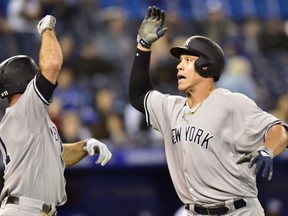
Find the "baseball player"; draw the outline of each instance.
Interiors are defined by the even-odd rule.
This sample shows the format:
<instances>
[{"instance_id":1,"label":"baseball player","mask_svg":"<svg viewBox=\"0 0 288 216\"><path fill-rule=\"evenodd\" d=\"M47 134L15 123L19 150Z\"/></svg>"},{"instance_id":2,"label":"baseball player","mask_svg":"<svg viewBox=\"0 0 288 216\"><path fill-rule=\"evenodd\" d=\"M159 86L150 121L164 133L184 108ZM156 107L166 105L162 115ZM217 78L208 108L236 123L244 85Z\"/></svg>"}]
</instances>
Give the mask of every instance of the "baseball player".
<instances>
[{"instance_id":1,"label":"baseball player","mask_svg":"<svg viewBox=\"0 0 288 216\"><path fill-rule=\"evenodd\" d=\"M56 126L51 120L47 112L47 108L52 101L53 92L57 85L57 79L63 60L62 53L54 31L56 20L53 16L47 15L39 23L37 27L41 38L40 59L39 68L33 60L29 56L23 55L14 56L4 61L0 64L0 93L2 98L8 97L9 106L6 110L5 114L1 121L0 128L0 146L3 158L5 168L4 173L4 186L0 194L1 204L0 215L27 216L36 216L57 215L56 207L65 203L67 199L65 188L64 168L75 164L89 154L91 156L97 153L99 154L98 160L95 162L104 165L111 159L111 154L106 145L95 139L91 138L76 143L62 144Z\"/></svg>"},{"instance_id":2,"label":"baseball player","mask_svg":"<svg viewBox=\"0 0 288 216\"><path fill-rule=\"evenodd\" d=\"M173 184L180 199L186 207L187 215L234 215L256 216L264 215L264 211L257 198L256 175L260 172L264 178L272 179L272 159L285 150L288 144L287 125L273 116L263 111L250 99L244 95L237 93L233 93L225 89L216 88L215 84L219 79L224 67L224 55L220 46L208 38L201 36L193 36L187 39L183 46L173 47L170 51L173 56L179 59L177 67L178 87L179 91L186 93L186 97L164 94L153 89L149 74L149 67L151 52L151 45L163 36L168 29L164 26L165 12L156 7L149 7L146 16L139 29L137 38L138 44L131 72L129 87L129 97L131 105L139 111L145 114L147 124L160 132L164 139L167 162Z\"/></svg>"}]
</instances>

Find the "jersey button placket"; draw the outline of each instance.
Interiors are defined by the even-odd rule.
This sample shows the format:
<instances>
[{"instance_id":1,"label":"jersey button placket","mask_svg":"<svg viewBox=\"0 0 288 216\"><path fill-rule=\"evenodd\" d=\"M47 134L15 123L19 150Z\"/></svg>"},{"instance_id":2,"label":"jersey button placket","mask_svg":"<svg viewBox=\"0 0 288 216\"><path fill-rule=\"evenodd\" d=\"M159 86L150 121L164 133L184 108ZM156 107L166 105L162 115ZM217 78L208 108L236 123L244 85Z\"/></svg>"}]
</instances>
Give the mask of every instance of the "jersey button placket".
<instances>
[{"instance_id":1,"label":"jersey button placket","mask_svg":"<svg viewBox=\"0 0 288 216\"><path fill-rule=\"evenodd\" d=\"M187 155L187 151L184 147L183 152L183 164L184 172L187 173L186 159Z\"/></svg>"}]
</instances>

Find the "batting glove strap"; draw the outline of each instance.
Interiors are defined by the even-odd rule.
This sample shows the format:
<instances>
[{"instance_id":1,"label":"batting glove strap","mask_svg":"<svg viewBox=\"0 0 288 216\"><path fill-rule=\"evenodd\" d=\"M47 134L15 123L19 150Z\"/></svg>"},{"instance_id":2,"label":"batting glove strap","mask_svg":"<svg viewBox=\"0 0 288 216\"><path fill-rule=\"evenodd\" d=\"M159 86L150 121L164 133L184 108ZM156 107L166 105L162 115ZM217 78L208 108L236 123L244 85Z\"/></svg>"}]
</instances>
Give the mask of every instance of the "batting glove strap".
<instances>
[{"instance_id":1,"label":"batting glove strap","mask_svg":"<svg viewBox=\"0 0 288 216\"><path fill-rule=\"evenodd\" d=\"M56 22L56 18L50 15L46 15L42 20L40 20L37 26L38 31L40 35L46 30L49 29L51 30L54 29Z\"/></svg>"},{"instance_id":2,"label":"batting glove strap","mask_svg":"<svg viewBox=\"0 0 288 216\"><path fill-rule=\"evenodd\" d=\"M272 151L268 148L264 146L261 146L257 148L257 150L260 154L261 152L261 155L265 157L268 156L269 156L272 160L274 156Z\"/></svg>"},{"instance_id":3,"label":"batting glove strap","mask_svg":"<svg viewBox=\"0 0 288 216\"><path fill-rule=\"evenodd\" d=\"M152 44L147 43L143 38L142 39L138 33L137 40L137 42L140 43L141 46L146 48L150 49Z\"/></svg>"}]
</instances>

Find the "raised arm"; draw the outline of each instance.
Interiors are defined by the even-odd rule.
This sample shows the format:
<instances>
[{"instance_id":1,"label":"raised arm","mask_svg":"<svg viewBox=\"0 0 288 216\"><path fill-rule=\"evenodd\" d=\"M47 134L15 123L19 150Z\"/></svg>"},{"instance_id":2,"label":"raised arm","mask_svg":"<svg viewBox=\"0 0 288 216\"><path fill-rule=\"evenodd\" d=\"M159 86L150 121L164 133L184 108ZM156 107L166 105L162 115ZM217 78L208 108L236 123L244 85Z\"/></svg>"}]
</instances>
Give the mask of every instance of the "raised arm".
<instances>
[{"instance_id":1,"label":"raised arm","mask_svg":"<svg viewBox=\"0 0 288 216\"><path fill-rule=\"evenodd\" d=\"M56 84L57 79L63 62L63 57L61 49L59 43L55 34L54 29L56 22L56 18L50 15L47 15L39 22L37 27L38 31L41 36L41 44L39 56L40 60L39 65L41 71L45 78L51 82L51 83Z\"/></svg>"},{"instance_id":2,"label":"raised arm","mask_svg":"<svg viewBox=\"0 0 288 216\"><path fill-rule=\"evenodd\" d=\"M149 72L151 52L151 48L152 44L160 38L164 36L165 32L167 31L167 27L163 27L165 19L165 15L164 11L156 7L149 7L147 11L146 16L141 25L138 32L137 40L138 44L131 71L130 79L129 84L129 100L132 106L140 112L144 113L144 98L147 92L153 89Z\"/></svg>"}]
</instances>

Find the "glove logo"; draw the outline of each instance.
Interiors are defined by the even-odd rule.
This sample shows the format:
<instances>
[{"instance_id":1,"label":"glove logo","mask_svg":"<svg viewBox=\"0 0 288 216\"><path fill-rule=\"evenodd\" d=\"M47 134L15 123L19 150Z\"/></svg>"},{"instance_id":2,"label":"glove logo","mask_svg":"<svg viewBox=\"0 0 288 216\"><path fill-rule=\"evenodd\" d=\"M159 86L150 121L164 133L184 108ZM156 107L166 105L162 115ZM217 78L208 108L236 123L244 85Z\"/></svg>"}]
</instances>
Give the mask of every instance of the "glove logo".
<instances>
[{"instance_id":1,"label":"glove logo","mask_svg":"<svg viewBox=\"0 0 288 216\"><path fill-rule=\"evenodd\" d=\"M260 151L261 155L265 157L268 157L266 156L270 157L270 155L265 151Z\"/></svg>"}]
</instances>

